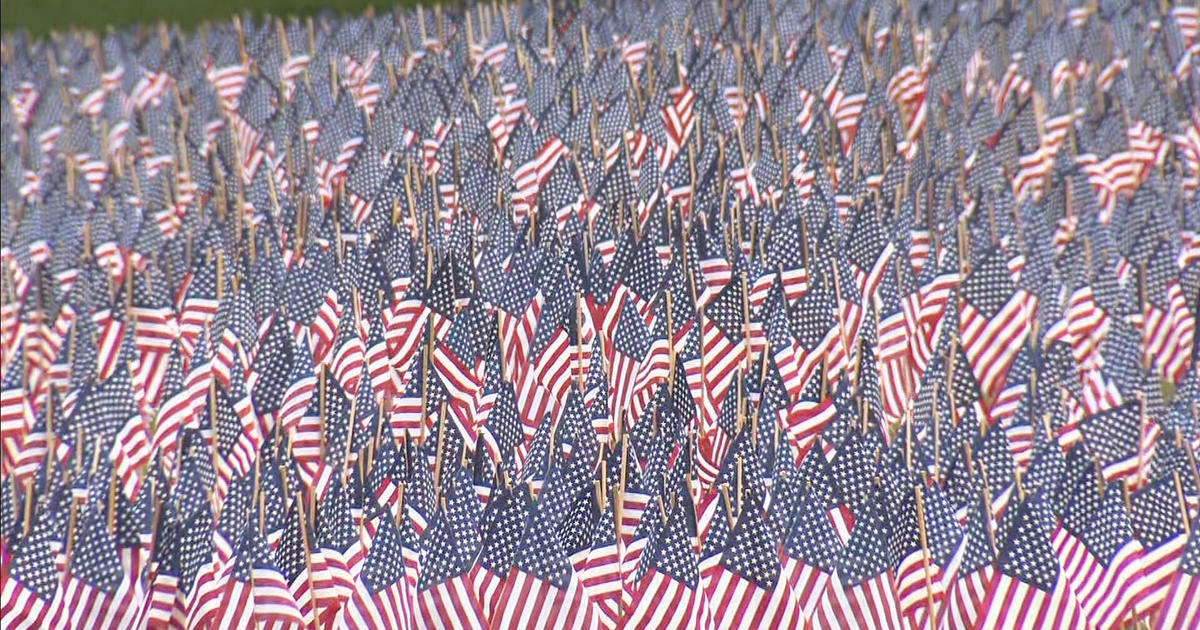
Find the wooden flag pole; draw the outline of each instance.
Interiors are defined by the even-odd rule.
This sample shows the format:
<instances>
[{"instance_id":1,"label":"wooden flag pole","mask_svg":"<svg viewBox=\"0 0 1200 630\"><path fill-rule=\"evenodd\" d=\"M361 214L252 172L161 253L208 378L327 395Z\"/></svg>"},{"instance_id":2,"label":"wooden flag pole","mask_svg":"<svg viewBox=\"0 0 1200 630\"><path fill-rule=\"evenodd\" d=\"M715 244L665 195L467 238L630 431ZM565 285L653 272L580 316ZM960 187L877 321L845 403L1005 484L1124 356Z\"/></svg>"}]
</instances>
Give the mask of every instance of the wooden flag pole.
<instances>
[{"instance_id":1,"label":"wooden flag pole","mask_svg":"<svg viewBox=\"0 0 1200 630\"><path fill-rule=\"evenodd\" d=\"M56 448L56 436L54 430L54 409L55 395L52 387L51 391L47 393L46 408L45 412L46 420L46 436L47 441L46 454L44 465L46 471L51 470L52 462ZM72 338L74 337L74 323L70 331ZM46 481L47 488L50 482L49 475L47 474Z\"/></svg>"},{"instance_id":2,"label":"wooden flag pole","mask_svg":"<svg viewBox=\"0 0 1200 630\"><path fill-rule=\"evenodd\" d=\"M1139 308L1139 313L1143 314L1146 313L1147 294L1146 281L1146 266L1145 262L1139 262L1137 270ZM1151 356L1147 353L1143 352L1143 369L1148 370L1151 363Z\"/></svg>"},{"instance_id":3,"label":"wooden flag pole","mask_svg":"<svg viewBox=\"0 0 1200 630\"><path fill-rule=\"evenodd\" d=\"M301 494L297 492L294 499L298 512L300 530L303 552L305 557L306 579L311 599L310 604L311 619L308 620L311 625L318 617L317 602L312 565L312 555L309 543L307 516L304 507L304 502Z\"/></svg>"},{"instance_id":4,"label":"wooden flag pole","mask_svg":"<svg viewBox=\"0 0 1200 630\"><path fill-rule=\"evenodd\" d=\"M985 518L987 522L985 527L988 537L989 543L994 556L997 552L997 548L992 525L994 518L992 513L991 494L987 480L986 467L981 460L980 465L981 476L983 481L982 486L982 498L984 502Z\"/></svg>"},{"instance_id":5,"label":"wooden flag pole","mask_svg":"<svg viewBox=\"0 0 1200 630\"><path fill-rule=\"evenodd\" d=\"M437 443L434 470L435 500L440 499L442 490L441 485L441 469L443 453L445 430L446 402L442 402L439 409L438 418L438 428Z\"/></svg>"},{"instance_id":6,"label":"wooden flag pole","mask_svg":"<svg viewBox=\"0 0 1200 630\"><path fill-rule=\"evenodd\" d=\"M751 339L752 335L746 273L744 271L741 275L743 310L743 333L745 345L744 354L744 366L747 371L750 369L752 361L752 343Z\"/></svg>"},{"instance_id":7,"label":"wooden flag pole","mask_svg":"<svg viewBox=\"0 0 1200 630\"><path fill-rule=\"evenodd\" d=\"M546 31L547 47L553 58L554 42L554 0L546 0L547 13L546 26Z\"/></svg>"},{"instance_id":8,"label":"wooden flag pole","mask_svg":"<svg viewBox=\"0 0 1200 630\"><path fill-rule=\"evenodd\" d=\"M343 456L343 462L349 461L349 456L352 451L353 439L357 423L357 407L358 397L354 396L350 401L350 406L348 418L348 427L345 450Z\"/></svg>"},{"instance_id":9,"label":"wooden flag pole","mask_svg":"<svg viewBox=\"0 0 1200 630\"><path fill-rule=\"evenodd\" d=\"M1185 496L1178 471L1174 470L1172 473L1173 480L1179 505L1180 512L1184 526L1185 534L1190 537L1191 533L1191 525Z\"/></svg>"},{"instance_id":10,"label":"wooden flag pole","mask_svg":"<svg viewBox=\"0 0 1200 630\"><path fill-rule=\"evenodd\" d=\"M721 498L726 509L726 517L728 526L732 530L736 523L736 518L730 498L728 489L729 487L727 483L721 484L720 489Z\"/></svg>"},{"instance_id":11,"label":"wooden flag pole","mask_svg":"<svg viewBox=\"0 0 1200 630\"><path fill-rule=\"evenodd\" d=\"M24 481L25 490L24 495L24 508L22 534L28 536L31 524L33 507L32 503L33 495L33 477L27 477ZM14 506L18 507L18 517L20 514L20 505L14 501Z\"/></svg>"},{"instance_id":12,"label":"wooden flag pole","mask_svg":"<svg viewBox=\"0 0 1200 630\"><path fill-rule=\"evenodd\" d=\"M736 459L737 482L738 484L735 505L737 513L736 516L740 519L742 515L742 498L745 493L744 489L743 464L742 457L739 455Z\"/></svg>"},{"instance_id":13,"label":"wooden flag pole","mask_svg":"<svg viewBox=\"0 0 1200 630\"><path fill-rule=\"evenodd\" d=\"M1184 451L1187 457L1189 464L1189 468L1193 473L1193 481L1198 493L1200 491L1200 467L1197 466L1197 461L1194 450L1189 442L1183 438L1182 432L1176 430L1175 439L1178 447ZM1192 408L1193 417L1195 418L1197 414L1197 408L1194 404Z\"/></svg>"},{"instance_id":14,"label":"wooden flag pole","mask_svg":"<svg viewBox=\"0 0 1200 630\"><path fill-rule=\"evenodd\" d=\"M937 619L935 603L933 596L932 583L930 572L930 554L928 546L926 523L924 513L922 486L919 482L914 488L919 537L922 551L922 566L925 585L925 595L927 611L927 619Z\"/></svg>"},{"instance_id":15,"label":"wooden flag pole","mask_svg":"<svg viewBox=\"0 0 1200 630\"><path fill-rule=\"evenodd\" d=\"M276 33L280 46L280 50L285 62L291 58L291 52L284 24L282 19L275 19Z\"/></svg>"},{"instance_id":16,"label":"wooden flag pole","mask_svg":"<svg viewBox=\"0 0 1200 630\"><path fill-rule=\"evenodd\" d=\"M622 437L621 442L621 458L619 476L619 486L614 489L616 496L615 502L617 513L616 525L618 542L623 545L623 536L621 531L626 483L628 448L628 441Z\"/></svg>"},{"instance_id":17,"label":"wooden flag pole","mask_svg":"<svg viewBox=\"0 0 1200 630\"><path fill-rule=\"evenodd\" d=\"M576 336L577 340L576 347L577 381L578 390L581 395L585 392L585 373L583 358L583 335L581 325L583 314L583 299L581 294L577 290L576 297Z\"/></svg>"},{"instance_id":18,"label":"wooden flag pole","mask_svg":"<svg viewBox=\"0 0 1200 630\"><path fill-rule=\"evenodd\" d=\"M849 362L852 351L850 347L845 328L845 322L841 307L841 301L840 280L836 261L831 267L836 301L835 308L839 329L839 339L842 343L846 361Z\"/></svg>"},{"instance_id":19,"label":"wooden flag pole","mask_svg":"<svg viewBox=\"0 0 1200 630\"><path fill-rule=\"evenodd\" d=\"M1137 443L1137 479L1138 487L1141 487L1145 480L1145 469L1143 441L1145 439L1148 420L1145 397L1140 391L1137 395L1139 402L1139 431Z\"/></svg>"},{"instance_id":20,"label":"wooden flag pole","mask_svg":"<svg viewBox=\"0 0 1200 630\"><path fill-rule=\"evenodd\" d=\"M323 457L326 451L325 429L326 407L326 387L327 371L323 365L318 368L318 422L320 429L320 451Z\"/></svg>"},{"instance_id":21,"label":"wooden flag pole","mask_svg":"<svg viewBox=\"0 0 1200 630\"><path fill-rule=\"evenodd\" d=\"M904 414L905 442L905 458L906 470L912 471L912 418L911 409Z\"/></svg>"},{"instance_id":22,"label":"wooden flag pole","mask_svg":"<svg viewBox=\"0 0 1200 630\"><path fill-rule=\"evenodd\" d=\"M74 531L77 518L77 501L73 498L69 501L68 522L64 546L64 563L69 568L74 544ZM63 571L61 578L62 585L66 583L68 571Z\"/></svg>"},{"instance_id":23,"label":"wooden flag pole","mask_svg":"<svg viewBox=\"0 0 1200 630\"><path fill-rule=\"evenodd\" d=\"M110 534L114 533L116 496L117 484L117 469L114 465L110 470L110 478L108 487L107 504L107 514L106 523L107 529Z\"/></svg>"}]
</instances>

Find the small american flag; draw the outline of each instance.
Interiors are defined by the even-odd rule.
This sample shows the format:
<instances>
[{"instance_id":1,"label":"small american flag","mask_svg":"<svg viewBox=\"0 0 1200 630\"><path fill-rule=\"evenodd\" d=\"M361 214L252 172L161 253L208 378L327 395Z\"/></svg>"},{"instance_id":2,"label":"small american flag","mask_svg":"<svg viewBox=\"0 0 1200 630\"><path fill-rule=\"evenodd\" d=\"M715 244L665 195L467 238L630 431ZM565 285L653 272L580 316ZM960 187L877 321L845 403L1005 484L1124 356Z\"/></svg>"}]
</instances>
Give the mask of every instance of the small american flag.
<instances>
[{"instance_id":1,"label":"small american flag","mask_svg":"<svg viewBox=\"0 0 1200 630\"><path fill-rule=\"evenodd\" d=\"M527 519L526 526L502 591L496 598L497 609L491 623L492 628L520 628L544 619L548 625L563 628L596 628L598 621L598 613L579 576L574 570L553 528L553 514L547 510L539 510Z\"/></svg>"},{"instance_id":2,"label":"small american flag","mask_svg":"<svg viewBox=\"0 0 1200 630\"><path fill-rule=\"evenodd\" d=\"M274 560L264 537L254 529L247 527L221 597L219 623L228 627L245 627L253 625L283 628L302 628L305 624L288 585Z\"/></svg>"},{"instance_id":3,"label":"small american flag","mask_svg":"<svg viewBox=\"0 0 1200 630\"><path fill-rule=\"evenodd\" d=\"M1087 623L1077 597L1059 566L1051 545L1050 537L1053 518L1048 501L1042 494L1027 497L1020 505L1010 508L1008 535L1000 548L996 563L996 573L984 602L984 608L978 623L994 627L1029 628L1037 627L1046 622L1068 626Z\"/></svg>"},{"instance_id":4,"label":"small american flag","mask_svg":"<svg viewBox=\"0 0 1200 630\"><path fill-rule=\"evenodd\" d=\"M470 570L475 564L480 541L476 523L478 509L474 493L469 484L456 484L459 488L469 491L451 494L448 498L455 507L443 509L434 519L426 531L426 553L417 587L415 618L417 628L471 628L480 629L486 627L478 597L470 579Z\"/></svg>"},{"instance_id":5,"label":"small american flag","mask_svg":"<svg viewBox=\"0 0 1200 630\"><path fill-rule=\"evenodd\" d=\"M133 580L122 568L114 538L105 526L105 519L99 510L100 497L94 497L85 506L73 546L65 579L57 594L47 622L54 627L77 627L83 625L101 628L118 628L132 625L137 616L140 594L135 589Z\"/></svg>"},{"instance_id":6,"label":"small american flag","mask_svg":"<svg viewBox=\"0 0 1200 630\"><path fill-rule=\"evenodd\" d=\"M352 593L338 614L338 624L350 628L412 627L412 600L408 592L409 586L404 576L404 563L395 561L402 556L403 543L399 529L391 518L384 518L379 520L371 545L371 549L362 564L361 573L355 582Z\"/></svg>"}]
</instances>

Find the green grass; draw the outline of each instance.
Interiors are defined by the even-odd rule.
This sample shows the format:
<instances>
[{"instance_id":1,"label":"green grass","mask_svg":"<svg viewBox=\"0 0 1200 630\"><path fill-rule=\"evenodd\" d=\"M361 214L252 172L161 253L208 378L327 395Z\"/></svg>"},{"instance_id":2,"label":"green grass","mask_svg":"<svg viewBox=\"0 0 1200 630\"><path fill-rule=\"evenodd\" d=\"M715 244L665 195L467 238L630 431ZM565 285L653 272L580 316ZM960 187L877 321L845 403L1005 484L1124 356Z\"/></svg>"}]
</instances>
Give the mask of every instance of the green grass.
<instances>
[{"instance_id":1,"label":"green grass","mask_svg":"<svg viewBox=\"0 0 1200 630\"><path fill-rule=\"evenodd\" d=\"M0 4L0 16L4 32L24 29L35 35L43 35L52 30L65 30L69 28L91 29L102 32L110 25L118 27L139 23L152 23L162 20L189 28L206 21L224 19L247 10L255 14L269 13L276 16L309 15L328 7L340 12L359 12L369 5L375 5L377 11L389 10L397 2L359 0L75 0L3 0ZM398 3L413 7L415 0L402 0Z\"/></svg>"}]
</instances>

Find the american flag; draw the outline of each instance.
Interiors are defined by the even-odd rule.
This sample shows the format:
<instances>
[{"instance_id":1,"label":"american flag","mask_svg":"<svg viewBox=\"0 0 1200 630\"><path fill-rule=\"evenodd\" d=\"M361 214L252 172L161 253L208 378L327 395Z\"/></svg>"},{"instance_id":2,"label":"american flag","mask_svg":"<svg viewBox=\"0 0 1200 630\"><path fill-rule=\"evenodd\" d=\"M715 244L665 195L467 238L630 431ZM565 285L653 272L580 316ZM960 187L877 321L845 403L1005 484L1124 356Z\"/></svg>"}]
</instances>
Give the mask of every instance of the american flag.
<instances>
[{"instance_id":1,"label":"american flag","mask_svg":"<svg viewBox=\"0 0 1200 630\"><path fill-rule=\"evenodd\" d=\"M620 316L617 321L610 348L609 368L610 392L609 408L616 418L623 420L630 412L635 393L634 388L643 363L650 351L650 335L645 324L631 300L621 299Z\"/></svg>"},{"instance_id":2,"label":"american flag","mask_svg":"<svg viewBox=\"0 0 1200 630\"><path fill-rule=\"evenodd\" d=\"M822 624L851 624L855 627L872 627L876 619L884 619L889 627L900 627L900 602L888 564L887 550L883 536L885 524L879 510L878 499L871 499L855 517L853 529L838 561L837 567L817 605L813 619Z\"/></svg>"},{"instance_id":3,"label":"american flag","mask_svg":"<svg viewBox=\"0 0 1200 630\"><path fill-rule=\"evenodd\" d=\"M0 608L4 618L14 628L30 629L41 627L51 619L61 580L56 566L52 543L58 538L55 529L57 524L46 510L37 516L31 530L21 539L5 545L6 562L3 590L3 604Z\"/></svg>"},{"instance_id":4,"label":"american flag","mask_svg":"<svg viewBox=\"0 0 1200 630\"><path fill-rule=\"evenodd\" d=\"M700 583L697 563L691 541L691 532L694 525L688 523L689 517L681 503L676 503L654 545L643 557L638 572L643 574L637 582L631 605L632 613L623 620L627 626L637 628L693 627L710 622L710 615Z\"/></svg>"},{"instance_id":5,"label":"american flag","mask_svg":"<svg viewBox=\"0 0 1200 630\"><path fill-rule=\"evenodd\" d=\"M157 630L169 627L176 598L178 597L181 572L181 555L180 522L173 514L160 515L154 542L154 556L149 565L146 577L146 591L139 618L139 625Z\"/></svg>"},{"instance_id":6,"label":"american flag","mask_svg":"<svg viewBox=\"0 0 1200 630\"><path fill-rule=\"evenodd\" d=\"M108 530L99 507L103 499L94 496L85 506L73 543L65 578L57 592L46 622L53 627L71 627L84 626L103 628L127 627L133 624L137 614L141 596L132 579L122 568L113 535Z\"/></svg>"},{"instance_id":7,"label":"american flag","mask_svg":"<svg viewBox=\"0 0 1200 630\"><path fill-rule=\"evenodd\" d=\"M138 495L142 482L140 469L150 462L152 454L147 424L140 414L134 414L115 435L113 445L109 455L115 469L114 473L119 479L122 492L128 500L132 500Z\"/></svg>"},{"instance_id":8,"label":"american flag","mask_svg":"<svg viewBox=\"0 0 1200 630\"><path fill-rule=\"evenodd\" d=\"M975 627L985 612L984 602L995 572L994 565L996 554L990 506L980 492L978 496L972 498L967 513L961 550L954 558L954 571L948 572L953 578L948 587L946 601L942 606L941 619L952 627Z\"/></svg>"},{"instance_id":9,"label":"american flag","mask_svg":"<svg viewBox=\"0 0 1200 630\"><path fill-rule=\"evenodd\" d=\"M617 539L617 526L613 504L606 501L603 509L595 520L590 536L590 545L576 553L572 558L573 564L579 574L590 599L596 604L599 618L599 625L604 628L614 628L620 622L624 595L620 561L621 551ZM585 493L580 500L592 502L593 498Z\"/></svg>"},{"instance_id":10,"label":"american flag","mask_svg":"<svg viewBox=\"0 0 1200 630\"><path fill-rule=\"evenodd\" d=\"M257 531L248 528L241 541L222 595L218 623L230 627L244 627L252 625L261 625L265 627L294 628L304 627L304 621L283 575L275 563L264 537Z\"/></svg>"},{"instance_id":11,"label":"american flag","mask_svg":"<svg viewBox=\"0 0 1200 630\"><path fill-rule=\"evenodd\" d=\"M790 583L782 577L776 553L777 541L759 504L752 500L743 506L736 525L730 534L718 568L708 578L704 591L710 602L710 610L718 627L736 627L742 623L758 624L765 623L780 627L802 627L805 621L800 612L799 601L792 592Z\"/></svg>"},{"instance_id":12,"label":"american flag","mask_svg":"<svg viewBox=\"0 0 1200 630\"><path fill-rule=\"evenodd\" d=\"M726 400L733 380L732 374L746 359L747 354L745 328L747 314L745 310L743 284L731 281L701 313L700 341L701 373L704 390L700 408L703 420L702 426L711 426L715 422L716 412Z\"/></svg>"},{"instance_id":13,"label":"american flag","mask_svg":"<svg viewBox=\"0 0 1200 630\"><path fill-rule=\"evenodd\" d=\"M1193 626L1196 410L1200 124L1191 99L1200 20L1192 6L1083 6L1057 11L1044 3L917 6L674 2L654 6L617 0L612 5L468 7L279 19L249 14L193 30L127 28L14 39L3 58L3 237L0 252L0 478L4 622L17 627L731 627L735 624L944 628Z\"/></svg>"},{"instance_id":14,"label":"american flag","mask_svg":"<svg viewBox=\"0 0 1200 630\"><path fill-rule=\"evenodd\" d=\"M959 323L962 348L979 383L987 406L994 401L1004 383L1008 368L1029 332L1029 316L1036 304L1036 298L1021 288L1014 291L1007 263L1001 251L996 251L982 262L964 282L961 289L962 301Z\"/></svg>"},{"instance_id":15,"label":"american flag","mask_svg":"<svg viewBox=\"0 0 1200 630\"><path fill-rule=\"evenodd\" d=\"M355 578L359 573L367 552L363 546L353 519L346 487L339 479L328 489L318 509L316 539L319 555L329 575L329 582L322 584L314 584L317 616L324 623L328 623L338 616L355 591Z\"/></svg>"},{"instance_id":16,"label":"american flag","mask_svg":"<svg viewBox=\"0 0 1200 630\"><path fill-rule=\"evenodd\" d=\"M1142 578L1142 546L1133 535L1128 513L1124 507L1121 487L1115 484L1108 484L1099 500L1071 501L1068 510L1081 512L1090 508L1085 514L1076 514L1056 530L1052 538L1065 578L1075 593L1085 614L1095 627L1109 627L1141 609L1144 593L1140 587L1147 584ZM1093 494L1095 490L1085 483L1074 491L1078 494ZM1063 526L1073 522L1077 531L1072 532Z\"/></svg>"},{"instance_id":17,"label":"american flag","mask_svg":"<svg viewBox=\"0 0 1200 630\"><path fill-rule=\"evenodd\" d=\"M482 612L487 619L491 620L500 607L518 546L521 540L532 503L527 484L521 484L504 489L500 495L492 497L482 519L483 546L475 573L473 583L478 594Z\"/></svg>"},{"instance_id":18,"label":"american flag","mask_svg":"<svg viewBox=\"0 0 1200 630\"><path fill-rule=\"evenodd\" d=\"M1139 458L1142 430L1138 403L1132 402L1107 410L1087 418L1080 424L1079 429L1101 467L1101 472L1107 481L1122 480L1131 486L1137 485L1140 473L1139 466Z\"/></svg>"},{"instance_id":19,"label":"american flag","mask_svg":"<svg viewBox=\"0 0 1200 630\"><path fill-rule=\"evenodd\" d=\"M1165 476L1153 481L1130 496L1130 516L1134 535L1142 547L1142 570L1145 581L1138 586L1143 590L1141 609L1149 613L1160 609L1169 599L1170 584L1181 559L1181 555L1188 539L1188 528L1179 508L1179 496L1171 476Z\"/></svg>"},{"instance_id":20,"label":"american flag","mask_svg":"<svg viewBox=\"0 0 1200 630\"><path fill-rule=\"evenodd\" d=\"M475 401L483 384L482 376L474 347L476 321L476 311L465 311L456 318L445 339L437 345L431 357L431 363L450 397L450 413L460 433L471 443L475 443L479 431L474 418Z\"/></svg>"},{"instance_id":21,"label":"american flag","mask_svg":"<svg viewBox=\"0 0 1200 630\"><path fill-rule=\"evenodd\" d=\"M1169 603L1165 606L1160 619L1161 627L1187 627L1200 621L1200 610L1197 606L1196 590L1198 577L1200 572L1200 537L1194 525L1181 558L1177 575L1172 585L1172 590L1168 598Z\"/></svg>"},{"instance_id":22,"label":"american flag","mask_svg":"<svg viewBox=\"0 0 1200 630\"><path fill-rule=\"evenodd\" d=\"M1052 512L1044 495L1038 494L1029 497L1014 508L1009 516L1008 534L999 548L996 564L996 572L984 602L984 610L978 623L993 627L1031 628L1040 627L1046 622L1071 626L1088 623L1077 596L1071 588L1069 578L1059 566L1051 544Z\"/></svg>"},{"instance_id":23,"label":"american flag","mask_svg":"<svg viewBox=\"0 0 1200 630\"><path fill-rule=\"evenodd\" d=\"M497 609L491 625L498 628L521 627L544 620L548 625L565 628L595 628L598 623L598 613L579 576L574 570L553 528L554 516L551 510L541 509L530 515L502 591L497 598Z\"/></svg>"},{"instance_id":24,"label":"american flag","mask_svg":"<svg viewBox=\"0 0 1200 630\"><path fill-rule=\"evenodd\" d=\"M811 492L803 492L796 499L790 521L790 528L784 540L782 571L798 600L805 619L813 620L822 597L837 567L843 551L843 546L821 504Z\"/></svg>"},{"instance_id":25,"label":"american flag","mask_svg":"<svg viewBox=\"0 0 1200 630\"><path fill-rule=\"evenodd\" d=\"M954 507L936 486L928 487L918 485L912 487L913 498L911 511L907 492L899 500L904 514L892 527L891 547L894 565L893 571L902 617L914 625L930 626L935 622L938 612L943 609L946 596L946 586L954 577L954 558L962 543L962 533L958 523L954 518ZM896 489L905 488L908 484L898 483ZM906 473L900 472L898 476L902 480Z\"/></svg>"},{"instance_id":26,"label":"american flag","mask_svg":"<svg viewBox=\"0 0 1200 630\"><path fill-rule=\"evenodd\" d=\"M391 518L381 518L376 527L371 543L371 548L361 566L361 572L354 583L352 592L338 613L336 624L351 628L411 627L413 614L412 599L408 591L409 586L404 576L405 563L395 561L402 557L403 543L399 529Z\"/></svg>"},{"instance_id":27,"label":"american flag","mask_svg":"<svg viewBox=\"0 0 1200 630\"><path fill-rule=\"evenodd\" d=\"M482 614L483 610L470 578L479 550L479 537L476 522L478 510L473 491L467 494L457 493L447 498L455 503L455 508L444 508L426 530L425 555L419 580L415 614L415 626L421 628L485 628L486 621Z\"/></svg>"},{"instance_id":28,"label":"american flag","mask_svg":"<svg viewBox=\"0 0 1200 630\"><path fill-rule=\"evenodd\" d=\"M285 528L273 553L276 565L295 603L297 611L306 625L314 625L317 619L318 590L332 587L332 578L328 571L306 515L301 512L302 498L298 494L285 515Z\"/></svg>"},{"instance_id":29,"label":"american flag","mask_svg":"<svg viewBox=\"0 0 1200 630\"><path fill-rule=\"evenodd\" d=\"M1174 279L1170 249L1163 245L1158 248L1146 267L1144 283L1145 298L1142 315L1144 353L1164 379L1177 383L1192 360L1186 349L1192 347L1195 331L1195 315L1187 305L1180 286Z\"/></svg>"}]
</instances>

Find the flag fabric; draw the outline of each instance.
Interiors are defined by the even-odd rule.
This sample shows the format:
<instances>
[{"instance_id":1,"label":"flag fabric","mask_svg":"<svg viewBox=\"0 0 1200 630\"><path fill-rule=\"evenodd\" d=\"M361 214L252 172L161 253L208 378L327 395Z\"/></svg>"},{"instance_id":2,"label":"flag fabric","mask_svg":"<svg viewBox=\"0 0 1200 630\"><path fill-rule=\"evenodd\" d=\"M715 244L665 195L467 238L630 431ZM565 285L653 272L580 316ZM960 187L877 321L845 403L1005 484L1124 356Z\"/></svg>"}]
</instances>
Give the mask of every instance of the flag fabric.
<instances>
[{"instance_id":1,"label":"flag fabric","mask_svg":"<svg viewBox=\"0 0 1200 630\"><path fill-rule=\"evenodd\" d=\"M1194 528L1180 560L1179 572L1172 586L1172 590L1159 622L1158 628L1185 628L1200 622L1200 609L1197 605L1197 575L1200 575L1200 550L1199 538Z\"/></svg>"},{"instance_id":2,"label":"flag fabric","mask_svg":"<svg viewBox=\"0 0 1200 630\"><path fill-rule=\"evenodd\" d=\"M810 492L798 496L791 520L791 528L784 543L784 555L783 570L798 600L805 619L813 620L817 606L827 587L842 553L843 546L823 509Z\"/></svg>"},{"instance_id":3,"label":"flag fabric","mask_svg":"<svg viewBox=\"0 0 1200 630\"><path fill-rule=\"evenodd\" d=\"M488 627L495 629L526 627L530 625L544 625L563 628L598 628L598 614L579 577L574 571L553 529L547 526L553 523L552 517L544 510L530 516L503 589L497 599L497 608Z\"/></svg>"},{"instance_id":4,"label":"flag fabric","mask_svg":"<svg viewBox=\"0 0 1200 630\"><path fill-rule=\"evenodd\" d=\"M451 497L451 500L461 501L467 504L444 510L426 532L429 539L427 556L423 564L418 584L417 605L414 618L417 628L486 628L486 623L478 597L469 578L478 552L478 533L471 534L475 525L469 518L475 499L473 495ZM471 549L473 536L475 549Z\"/></svg>"},{"instance_id":5,"label":"flag fabric","mask_svg":"<svg viewBox=\"0 0 1200 630\"><path fill-rule=\"evenodd\" d=\"M399 530L390 518L381 519L373 537L371 548L362 564L361 573L355 583L353 592L339 612L337 625L349 628L409 628L413 626L412 611L412 599L408 592L409 586L404 577L404 563L396 560L402 557L403 544Z\"/></svg>"},{"instance_id":6,"label":"flag fabric","mask_svg":"<svg viewBox=\"0 0 1200 630\"><path fill-rule=\"evenodd\" d=\"M750 502L744 509L731 533L718 568L708 579L705 590L715 625L722 628L734 628L744 623L753 625L768 624L776 627L799 628L804 626L805 620L800 611L798 598L792 592L790 583L782 577L777 557L777 542L760 507Z\"/></svg>"},{"instance_id":7,"label":"flag fabric","mask_svg":"<svg viewBox=\"0 0 1200 630\"><path fill-rule=\"evenodd\" d=\"M38 518L37 524L14 549L5 549L6 559L3 592L3 605L0 610L6 627L31 629L44 626L48 621L59 583L53 548L51 544L55 539L53 519Z\"/></svg>"},{"instance_id":8,"label":"flag fabric","mask_svg":"<svg viewBox=\"0 0 1200 630\"><path fill-rule=\"evenodd\" d=\"M513 488L507 488L498 496L492 498L482 520L483 546L474 577L473 584L478 594L482 612L489 622L497 616L515 555L523 533L531 502L527 485L519 485Z\"/></svg>"},{"instance_id":9,"label":"flag fabric","mask_svg":"<svg viewBox=\"0 0 1200 630\"><path fill-rule=\"evenodd\" d=\"M887 566L887 552L883 535L885 525L879 512L876 500L871 500L855 518L853 530L838 562L836 573L829 582L815 611L814 622L824 626L845 624L849 627L867 628L878 627L900 627L900 603L891 572Z\"/></svg>"},{"instance_id":10,"label":"flag fabric","mask_svg":"<svg viewBox=\"0 0 1200 630\"><path fill-rule=\"evenodd\" d=\"M688 628L703 627L710 622L706 599L700 586L697 562L691 544L688 517L678 503L668 519L653 548L644 554L641 566L646 567L636 585L629 614L624 619L625 628Z\"/></svg>"},{"instance_id":11,"label":"flag fabric","mask_svg":"<svg viewBox=\"0 0 1200 630\"><path fill-rule=\"evenodd\" d=\"M994 547L990 505L985 502L981 491L979 496L972 499L963 534L963 545L953 560L956 565L952 580L947 591L947 600L942 609L938 627L975 627L985 611L984 602L994 574L995 545Z\"/></svg>"},{"instance_id":12,"label":"flag fabric","mask_svg":"<svg viewBox=\"0 0 1200 630\"><path fill-rule=\"evenodd\" d=\"M1150 584L1142 576L1142 545L1133 537L1128 515L1123 506L1120 487L1109 484L1097 502L1071 503L1070 519L1079 531L1069 538L1063 537L1064 529L1061 525L1053 537L1053 544L1065 577L1077 597L1084 612L1096 628L1117 626L1121 619L1127 618L1134 607L1142 603L1144 588ZM1093 489L1085 486L1076 492L1091 493ZM1089 514L1080 514L1086 510L1084 506L1092 508Z\"/></svg>"},{"instance_id":13,"label":"flag fabric","mask_svg":"<svg viewBox=\"0 0 1200 630\"><path fill-rule=\"evenodd\" d=\"M97 508L98 500L86 504L84 518L75 540L65 580L57 592L52 612L46 620L47 627L60 628L86 627L103 628L123 628L132 625L141 602L141 593L121 566L114 539L105 526L104 520Z\"/></svg>"},{"instance_id":14,"label":"flag fabric","mask_svg":"<svg viewBox=\"0 0 1200 630\"><path fill-rule=\"evenodd\" d=\"M1131 495L1131 517L1134 534L1143 547L1143 582L1137 586L1144 591L1142 609L1148 611L1158 610L1166 601L1187 541L1187 527L1179 508L1178 495L1171 476L1164 476Z\"/></svg>"},{"instance_id":15,"label":"flag fabric","mask_svg":"<svg viewBox=\"0 0 1200 630\"><path fill-rule=\"evenodd\" d=\"M256 531L249 529L243 536L238 553L221 599L218 623L227 627L240 627L259 626L277 628L303 628L305 624L287 583L272 557L265 538Z\"/></svg>"},{"instance_id":16,"label":"flag fabric","mask_svg":"<svg viewBox=\"0 0 1200 630\"><path fill-rule=\"evenodd\" d=\"M179 523L168 520L160 520L155 542L155 556L148 567L146 593L139 619L139 624L147 628L161 629L169 627L175 602L179 594L179 586L181 570Z\"/></svg>"},{"instance_id":17,"label":"flag fabric","mask_svg":"<svg viewBox=\"0 0 1200 630\"><path fill-rule=\"evenodd\" d=\"M1086 618L1067 576L1059 566L1051 546L1050 532L1053 517L1045 497L1038 495L1029 498L1015 509L1007 538L1000 549L996 564L996 573L985 600L984 609L976 627L1035 628L1048 623L1063 624L1068 627L1094 627Z\"/></svg>"},{"instance_id":18,"label":"flag fabric","mask_svg":"<svg viewBox=\"0 0 1200 630\"><path fill-rule=\"evenodd\" d=\"M609 3L517 2L494 10L465 6L287 19L248 14L197 30L133 27L5 37L0 96L0 611L4 628L723 628L741 626L933 629L1195 627L1200 379L1195 324L1200 295L1200 112L1195 93L1200 17L1189 3L972 3L801 3L614 0Z\"/></svg>"},{"instance_id":19,"label":"flag fabric","mask_svg":"<svg viewBox=\"0 0 1200 630\"><path fill-rule=\"evenodd\" d=\"M282 579L287 585L299 615L307 626L315 625L317 618L318 589L328 589L332 579L308 526L299 510L300 504L298 498L287 511L285 528L272 554Z\"/></svg>"}]
</instances>

